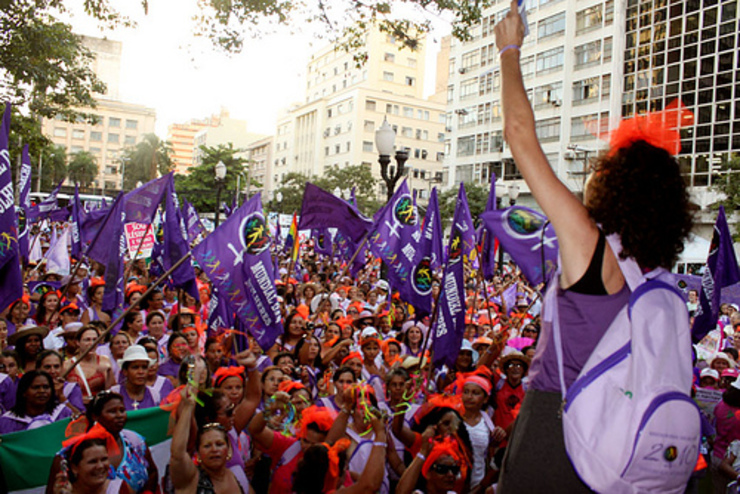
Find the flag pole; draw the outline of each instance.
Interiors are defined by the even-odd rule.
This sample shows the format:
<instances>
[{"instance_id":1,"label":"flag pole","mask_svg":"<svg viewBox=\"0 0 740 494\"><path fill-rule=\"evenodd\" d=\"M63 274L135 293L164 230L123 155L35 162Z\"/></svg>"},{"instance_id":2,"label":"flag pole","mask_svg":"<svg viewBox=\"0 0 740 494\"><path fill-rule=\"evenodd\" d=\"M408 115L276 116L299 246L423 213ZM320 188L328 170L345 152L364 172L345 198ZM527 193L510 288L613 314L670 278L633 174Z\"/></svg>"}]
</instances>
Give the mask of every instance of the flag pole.
<instances>
[{"instance_id":1,"label":"flag pole","mask_svg":"<svg viewBox=\"0 0 740 494\"><path fill-rule=\"evenodd\" d=\"M163 281L192 255L190 251L181 258L168 270L149 287L145 293L118 316L98 337L93 344L76 359L72 364L69 369L62 373L61 378L65 379L71 372L89 353L95 349L100 342L102 342L105 337L124 317L137 308L141 300L145 300Z\"/></svg>"},{"instance_id":2,"label":"flag pole","mask_svg":"<svg viewBox=\"0 0 740 494\"><path fill-rule=\"evenodd\" d=\"M343 271L340 279L346 277L351 266L354 261L362 248L366 242L369 235L366 233L361 242L357 248Z\"/></svg>"}]
</instances>

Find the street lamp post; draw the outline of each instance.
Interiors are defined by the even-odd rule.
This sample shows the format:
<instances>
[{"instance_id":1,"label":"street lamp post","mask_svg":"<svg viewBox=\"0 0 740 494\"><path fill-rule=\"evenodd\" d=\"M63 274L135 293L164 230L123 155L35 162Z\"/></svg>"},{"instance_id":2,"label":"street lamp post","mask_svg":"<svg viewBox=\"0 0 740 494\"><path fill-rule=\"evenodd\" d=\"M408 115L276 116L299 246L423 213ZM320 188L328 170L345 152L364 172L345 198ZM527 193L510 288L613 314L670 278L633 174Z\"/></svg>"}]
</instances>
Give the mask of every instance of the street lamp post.
<instances>
[{"instance_id":1,"label":"street lamp post","mask_svg":"<svg viewBox=\"0 0 740 494\"><path fill-rule=\"evenodd\" d=\"M377 149L379 153L379 161L381 169L381 176L386 185L387 193L387 202L391 200L397 183L403 174L408 157L408 153L404 150L398 150L395 155L396 169L389 173L390 158L394 148L396 134L385 118L383 123L376 131L375 140Z\"/></svg>"},{"instance_id":2,"label":"street lamp post","mask_svg":"<svg viewBox=\"0 0 740 494\"><path fill-rule=\"evenodd\" d=\"M124 190L125 170L126 166L126 162L129 161L129 158L123 157L121 159L120 157L121 165L121 190Z\"/></svg>"},{"instance_id":3,"label":"street lamp post","mask_svg":"<svg viewBox=\"0 0 740 494\"><path fill-rule=\"evenodd\" d=\"M220 199L223 182L226 176L226 168L225 164L220 160L215 167L215 177L217 185L217 200L216 209L215 228L219 227L220 217Z\"/></svg>"}]
</instances>

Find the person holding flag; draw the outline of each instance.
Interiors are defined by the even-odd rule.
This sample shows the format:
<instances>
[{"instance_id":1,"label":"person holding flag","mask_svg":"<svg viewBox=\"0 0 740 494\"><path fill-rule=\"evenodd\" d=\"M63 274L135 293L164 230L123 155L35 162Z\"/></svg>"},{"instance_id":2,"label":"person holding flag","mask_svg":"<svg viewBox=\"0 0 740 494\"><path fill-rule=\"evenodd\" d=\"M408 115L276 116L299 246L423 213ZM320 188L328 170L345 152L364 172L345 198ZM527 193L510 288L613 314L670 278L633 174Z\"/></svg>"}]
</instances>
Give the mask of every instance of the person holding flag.
<instances>
[{"instance_id":1,"label":"person holding flag","mask_svg":"<svg viewBox=\"0 0 740 494\"><path fill-rule=\"evenodd\" d=\"M515 425L504 460L497 493L558 491L571 493L592 491L577 475L566 451L559 411L564 400L560 393L572 384L615 317L630 299L630 289L619 264L620 259L632 258L643 272L672 267L692 226L688 194L674 155L680 151L679 124L691 121L692 115L679 107L623 121L611 135L609 151L601 156L587 181L582 202L557 178L538 141L534 117L523 82L520 58L525 29L517 9L517 2L513 0L509 13L495 28L496 43L501 57L502 103L505 118L504 133L518 167L533 195L554 227L560 250L560 274L552 282L557 283L554 300L544 300L556 304L562 329L563 365L556 353L552 325L545 321L536 355L529 373L530 385ZM605 236L614 234L621 240L621 252L613 250ZM689 354L691 341L681 342ZM670 331L676 328L656 327L655 331ZM665 311L666 307L655 307L656 312ZM532 476L532 469L536 464L537 474Z\"/></svg>"}]
</instances>

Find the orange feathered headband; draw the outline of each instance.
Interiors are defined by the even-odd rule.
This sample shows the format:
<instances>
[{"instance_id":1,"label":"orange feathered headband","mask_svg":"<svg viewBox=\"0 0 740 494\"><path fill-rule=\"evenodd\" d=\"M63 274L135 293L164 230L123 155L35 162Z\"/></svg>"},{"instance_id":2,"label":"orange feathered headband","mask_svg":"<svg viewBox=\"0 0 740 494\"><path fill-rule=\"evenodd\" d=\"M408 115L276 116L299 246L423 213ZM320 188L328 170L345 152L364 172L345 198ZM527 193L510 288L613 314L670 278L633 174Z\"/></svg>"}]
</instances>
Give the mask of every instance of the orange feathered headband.
<instances>
[{"instance_id":1,"label":"orange feathered headband","mask_svg":"<svg viewBox=\"0 0 740 494\"><path fill-rule=\"evenodd\" d=\"M693 124L694 115L677 99L666 106L664 110L645 114L622 120L617 129L611 132L609 157L615 154L619 149L626 148L638 141L642 140L655 147L663 149L672 155L678 154L681 148L680 139L680 127Z\"/></svg>"},{"instance_id":2,"label":"orange feathered headband","mask_svg":"<svg viewBox=\"0 0 740 494\"><path fill-rule=\"evenodd\" d=\"M456 461L460 468L462 478L466 478L468 463L465 453L461 449L459 442L448 435L440 441L434 441L434 445L432 450L427 457L422 468L422 474L426 479L428 476L428 472L432 465L442 456L450 456Z\"/></svg>"},{"instance_id":3,"label":"orange feathered headband","mask_svg":"<svg viewBox=\"0 0 740 494\"><path fill-rule=\"evenodd\" d=\"M100 439L105 441L107 450L110 455L116 455L121 452L115 439L103 426L98 423L96 423L88 432L75 435L63 441L62 446L69 449L69 453L68 458L72 458L78 446L87 440Z\"/></svg>"},{"instance_id":4,"label":"orange feathered headband","mask_svg":"<svg viewBox=\"0 0 740 494\"><path fill-rule=\"evenodd\" d=\"M310 424L314 424L320 430L325 433L329 431L335 420L336 416L330 409L323 407L313 406L308 408L302 412L301 428L297 435L298 438L306 438L307 429Z\"/></svg>"}]
</instances>

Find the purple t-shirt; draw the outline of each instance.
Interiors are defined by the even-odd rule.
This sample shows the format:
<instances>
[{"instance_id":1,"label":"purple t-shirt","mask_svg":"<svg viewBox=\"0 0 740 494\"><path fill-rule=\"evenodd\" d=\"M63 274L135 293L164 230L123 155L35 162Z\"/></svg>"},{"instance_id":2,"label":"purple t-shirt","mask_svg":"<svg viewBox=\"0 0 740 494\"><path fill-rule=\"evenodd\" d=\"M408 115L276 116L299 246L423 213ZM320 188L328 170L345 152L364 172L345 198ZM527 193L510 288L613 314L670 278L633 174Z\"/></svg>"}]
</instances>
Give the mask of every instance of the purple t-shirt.
<instances>
[{"instance_id":1,"label":"purple t-shirt","mask_svg":"<svg viewBox=\"0 0 740 494\"><path fill-rule=\"evenodd\" d=\"M128 395L125 385L111 387L111 391L121 394L123 398L124 406L127 411L139 410L147 408L152 408L158 405L154 398L152 393L148 386L146 387L143 399L137 402Z\"/></svg>"},{"instance_id":2,"label":"purple t-shirt","mask_svg":"<svg viewBox=\"0 0 740 494\"><path fill-rule=\"evenodd\" d=\"M165 377L170 376L177 378L179 373L180 365L169 358L166 361L159 365L158 374Z\"/></svg>"},{"instance_id":3,"label":"purple t-shirt","mask_svg":"<svg viewBox=\"0 0 740 494\"><path fill-rule=\"evenodd\" d=\"M629 301L631 293L626 283L618 293L607 295L588 295L557 288L558 311L563 347L563 361L565 385L568 389L575 380L598 343L618 313ZM561 392L556 352L554 344L551 324L543 321L542 332L538 342L536 354L529 373L529 389L551 392Z\"/></svg>"},{"instance_id":4,"label":"purple t-shirt","mask_svg":"<svg viewBox=\"0 0 740 494\"><path fill-rule=\"evenodd\" d=\"M26 416L21 417L17 416L11 411L9 411L0 416L0 435L3 434L38 428L66 418L72 415L70 408L63 404L59 404L52 413L45 413L34 417Z\"/></svg>"}]
</instances>

